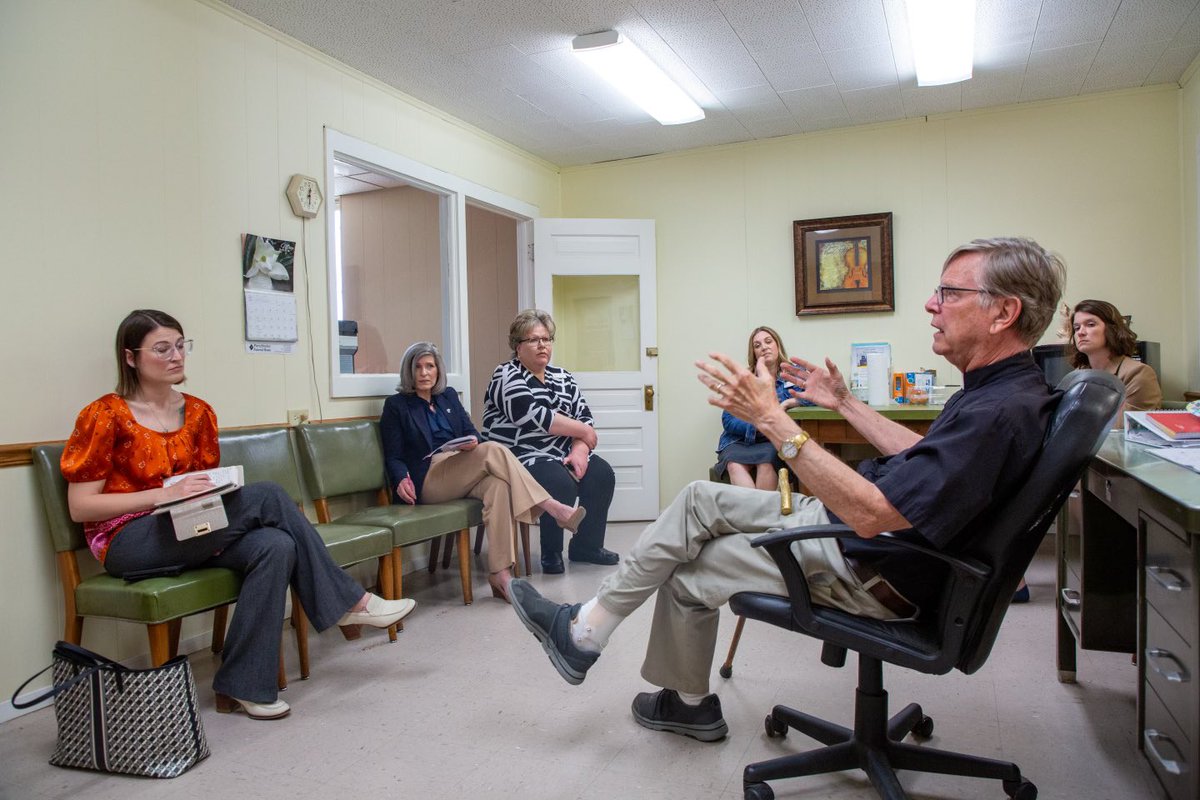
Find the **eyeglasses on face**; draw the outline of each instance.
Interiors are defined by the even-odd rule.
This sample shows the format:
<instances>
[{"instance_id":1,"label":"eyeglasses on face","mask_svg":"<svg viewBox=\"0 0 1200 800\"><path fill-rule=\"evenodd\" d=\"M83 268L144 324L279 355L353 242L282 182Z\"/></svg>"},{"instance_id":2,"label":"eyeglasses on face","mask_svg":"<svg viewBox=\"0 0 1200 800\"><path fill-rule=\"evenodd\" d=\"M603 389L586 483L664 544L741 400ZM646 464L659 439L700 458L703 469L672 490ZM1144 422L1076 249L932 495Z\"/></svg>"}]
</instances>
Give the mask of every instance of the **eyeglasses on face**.
<instances>
[{"instance_id":1,"label":"eyeglasses on face","mask_svg":"<svg viewBox=\"0 0 1200 800\"><path fill-rule=\"evenodd\" d=\"M533 337L519 340L519 344L526 344L538 346L546 346L551 344L555 341L553 337Z\"/></svg>"},{"instance_id":2,"label":"eyeglasses on face","mask_svg":"<svg viewBox=\"0 0 1200 800\"><path fill-rule=\"evenodd\" d=\"M186 356L192 352L194 340L190 339L184 339L172 344L161 342L149 348L133 348L134 351L143 350L148 350L157 357L165 360L170 359L173 353L177 353L182 356Z\"/></svg>"},{"instance_id":3,"label":"eyeglasses on face","mask_svg":"<svg viewBox=\"0 0 1200 800\"><path fill-rule=\"evenodd\" d=\"M949 285L939 284L934 288L934 293L938 306L945 304L948 292L951 300L955 298L957 293L993 294L990 290L964 287L958 287Z\"/></svg>"}]
</instances>

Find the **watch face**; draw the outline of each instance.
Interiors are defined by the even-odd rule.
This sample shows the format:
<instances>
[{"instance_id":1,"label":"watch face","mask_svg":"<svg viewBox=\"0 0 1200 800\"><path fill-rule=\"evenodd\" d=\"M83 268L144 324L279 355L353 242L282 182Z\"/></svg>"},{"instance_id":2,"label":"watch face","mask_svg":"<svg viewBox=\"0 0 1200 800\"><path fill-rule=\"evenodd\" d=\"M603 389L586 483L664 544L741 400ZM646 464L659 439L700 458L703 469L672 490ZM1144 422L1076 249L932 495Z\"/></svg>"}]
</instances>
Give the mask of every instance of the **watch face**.
<instances>
[{"instance_id":1,"label":"watch face","mask_svg":"<svg viewBox=\"0 0 1200 800\"><path fill-rule=\"evenodd\" d=\"M785 458L792 458L796 456L798 452L798 447L794 441L789 440L782 445L781 451Z\"/></svg>"}]
</instances>

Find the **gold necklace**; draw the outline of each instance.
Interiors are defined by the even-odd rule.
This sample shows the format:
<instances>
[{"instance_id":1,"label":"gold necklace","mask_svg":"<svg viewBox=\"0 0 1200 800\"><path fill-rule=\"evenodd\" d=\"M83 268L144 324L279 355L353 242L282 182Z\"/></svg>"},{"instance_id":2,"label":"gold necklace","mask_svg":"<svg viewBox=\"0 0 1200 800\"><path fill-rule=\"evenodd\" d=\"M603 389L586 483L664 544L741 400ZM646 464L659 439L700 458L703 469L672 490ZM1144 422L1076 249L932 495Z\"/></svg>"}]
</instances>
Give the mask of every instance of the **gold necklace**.
<instances>
[{"instance_id":1,"label":"gold necklace","mask_svg":"<svg viewBox=\"0 0 1200 800\"><path fill-rule=\"evenodd\" d=\"M169 433L172 431L167 424L163 422L161 417L158 414L152 403L143 397L140 400L150 411L155 420L159 425L162 433Z\"/></svg>"}]
</instances>

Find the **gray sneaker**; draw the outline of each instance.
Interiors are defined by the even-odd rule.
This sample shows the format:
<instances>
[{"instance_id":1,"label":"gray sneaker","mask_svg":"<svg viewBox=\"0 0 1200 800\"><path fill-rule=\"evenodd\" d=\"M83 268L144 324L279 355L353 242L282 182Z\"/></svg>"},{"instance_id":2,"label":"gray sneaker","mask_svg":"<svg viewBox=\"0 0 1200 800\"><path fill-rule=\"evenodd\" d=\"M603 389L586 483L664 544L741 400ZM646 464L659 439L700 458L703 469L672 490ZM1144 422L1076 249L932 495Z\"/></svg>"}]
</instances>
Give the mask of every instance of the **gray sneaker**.
<instances>
[{"instance_id":1,"label":"gray sneaker","mask_svg":"<svg viewBox=\"0 0 1200 800\"><path fill-rule=\"evenodd\" d=\"M696 707L683 702L675 690L665 689L655 693L639 693L632 702L632 713L637 723L651 730L671 732L707 742L717 741L725 737L728 731L717 695L710 694Z\"/></svg>"},{"instance_id":2,"label":"gray sneaker","mask_svg":"<svg viewBox=\"0 0 1200 800\"><path fill-rule=\"evenodd\" d=\"M514 579L509 585L509 593L514 611L524 625L541 643L551 662L562 677L570 684L577 685L582 683L588 669L598 660L599 654L583 651L574 644L570 632L571 621L582 605L557 604L545 598L525 579Z\"/></svg>"}]
</instances>

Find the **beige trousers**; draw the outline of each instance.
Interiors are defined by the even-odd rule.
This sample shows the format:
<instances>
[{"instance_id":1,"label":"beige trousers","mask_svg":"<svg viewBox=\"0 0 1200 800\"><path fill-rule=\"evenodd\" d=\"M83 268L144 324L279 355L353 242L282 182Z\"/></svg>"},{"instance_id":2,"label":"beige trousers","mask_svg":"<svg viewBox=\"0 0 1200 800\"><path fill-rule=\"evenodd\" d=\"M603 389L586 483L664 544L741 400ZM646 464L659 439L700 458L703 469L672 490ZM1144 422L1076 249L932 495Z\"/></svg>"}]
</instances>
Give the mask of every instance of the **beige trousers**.
<instances>
[{"instance_id":1,"label":"beige trousers","mask_svg":"<svg viewBox=\"0 0 1200 800\"><path fill-rule=\"evenodd\" d=\"M698 480L684 488L658 519L647 527L617 570L602 582L597 599L611 613L626 617L657 591L657 598L642 676L652 684L691 693L708 693L720 609L734 593L748 591L787 595L787 590L777 566L765 549L750 547L752 537L770 530L829 523L823 504L813 497L794 496L794 514L781 515L779 493ZM894 616L867 592L846 565L834 539L824 539L793 543L815 603L878 619L887 619Z\"/></svg>"},{"instance_id":2,"label":"beige trousers","mask_svg":"<svg viewBox=\"0 0 1200 800\"><path fill-rule=\"evenodd\" d=\"M494 573L511 567L516 558L515 545L517 522L534 523L543 513L537 506L551 497L515 458L507 447L485 441L472 450L436 455L424 481L420 501L426 503L437 503L467 497L479 499L483 502L483 517L488 539L488 569Z\"/></svg>"}]
</instances>

